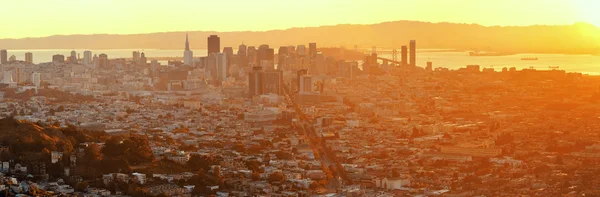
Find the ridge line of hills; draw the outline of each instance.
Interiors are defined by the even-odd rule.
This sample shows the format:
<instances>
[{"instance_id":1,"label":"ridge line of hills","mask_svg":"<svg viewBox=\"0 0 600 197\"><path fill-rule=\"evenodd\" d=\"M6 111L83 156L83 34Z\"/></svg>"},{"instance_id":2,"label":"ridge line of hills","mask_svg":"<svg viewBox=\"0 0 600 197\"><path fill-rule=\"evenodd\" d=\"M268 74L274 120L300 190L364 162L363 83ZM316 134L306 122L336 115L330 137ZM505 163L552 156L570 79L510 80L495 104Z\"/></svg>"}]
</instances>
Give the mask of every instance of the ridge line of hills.
<instances>
[{"instance_id":1,"label":"ridge line of hills","mask_svg":"<svg viewBox=\"0 0 600 197\"><path fill-rule=\"evenodd\" d=\"M399 48L403 45L407 45L410 40L417 40L417 48L424 48L489 51L512 53L557 53L580 54L600 54L600 28L586 23L579 23L567 25L497 26L484 26L476 24L450 23L444 22L436 23L412 21L396 21L365 25L342 24L338 25L314 27L296 27L282 30L218 32L214 31L189 31L191 49L205 49L208 35L215 34L221 36L221 47L236 47L243 42L250 46L257 46L263 44L268 44L273 47L302 44L306 45L310 42L317 42L319 47L337 47L342 46L353 49L356 44L359 48L369 48L374 45L380 48ZM13 39L0 39L0 48L12 50L21 49L183 49L186 32L164 32L137 34L123 34L55 35L46 37Z\"/></svg>"}]
</instances>

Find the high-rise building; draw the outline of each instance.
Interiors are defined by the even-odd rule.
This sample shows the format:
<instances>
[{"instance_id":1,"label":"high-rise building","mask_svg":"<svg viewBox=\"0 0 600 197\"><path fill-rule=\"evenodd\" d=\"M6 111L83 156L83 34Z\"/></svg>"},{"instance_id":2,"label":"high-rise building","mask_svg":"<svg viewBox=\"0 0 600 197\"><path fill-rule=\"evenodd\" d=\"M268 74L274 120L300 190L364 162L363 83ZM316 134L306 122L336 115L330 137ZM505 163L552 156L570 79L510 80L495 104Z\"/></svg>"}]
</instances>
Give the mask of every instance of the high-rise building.
<instances>
[{"instance_id":1,"label":"high-rise building","mask_svg":"<svg viewBox=\"0 0 600 197\"><path fill-rule=\"evenodd\" d=\"M16 60L16 56L15 55L11 55L9 59L9 62L15 62Z\"/></svg>"},{"instance_id":2,"label":"high-rise building","mask_svg":"<svg viewBox=\"0 0 600 197\"><path fill-rule=\"evenodd\" d=\"M142 66L145 66L147 63L147 59L144 52L143 51L140 55L139 63L138 64Z\"/></svg>"},{"instance_id":3,"label":"high-rise building","mask_svg":"<svg viewBox=\"0 0 600 197\"><path fill-rule=\"evenodd\" d=\"M87 66L91 65L93 63L92 60L92 52L88 50L86 50L85 52L84 50L83 64Z\"/></svg>"},{"instance_id":4,"label":"high-rise building","mask_svg":"<svg viewBox=\"0 0 600 197\"><path fill-rule=\"evenodd\" d=\"M313 92L313 84L312 77L308 75L304 75L300 77L300 93L306 93Z\"/></svg>"},{"instance_id":5,"label":"high-rise building","mask_svg":"<svg viewBox=\"0 0 600 197\"><path fill-rule=\"evenodd\" d=\"M249 81L249 93L248 91L249 97L252 97L263 94L262 93L261 87L262 88L261 74L262 72L262 67L258 66L254 66L256 67L253 67L251 72L250 72L248 77Z\"/></svg>"},{"instance_id":6,"label":"high-rise building","mask_svg":"<svg viewBox=\"0 0 600 197\"><path fill-rule=\"evenodd\" d=\"M186 65L193 66L193 52L190 50L189 45L188 34L186 34L185 48L184 55L184 64Z\"/></svg>"},{"instance_id":7,"label":"high-rise building","mask_svg":"<svg viewBox=\"0 0 600 197\"><path fill-rule=\"evenodd\" d=\"M99 58L95 53L93 58L92 62L93 61L92 63L94 68L98 68L99 66Z\"/></svg>"},{"instance_id":8,"label":"high-rise building","mask_svg":"<svg viewBox=\"0 0 600 197\"><path fill-rule=\"evenodd\" d=\"M77 63L77 55L76 51L72 50L70 54L69 61L69 63Z\"/></svg>"},{"instance_id":9,"label":"high-rise building","mask_svg":"<svg viewBox=\"0 0 600 197\"><path fill-rule=\"evenodd\" d=\"M407 66L408 64L407 60L408 56L407 46L402 46L401 49L401 62L402 66Z\"/></svg>"},{"instance_id":10,"label":"high-rise building","mask_svg":"<svg viewBox=\"0 0 600 197\"><path fill-rule=\"evenodd\" d=\"M8 57L7 50L3 49L1 50L0 51L0 64L6 64L8 61Z\"/></svg>"},{"instance_id":11,"label":"high-rise building","mask_svg":"<svg viewBox=\"0 0 600 197\"><path fill-rule=\"evenodd\" d=\"M220 38L216 35L211 35L207 38L208 40L208 54L210 55L212 53L219 53L220 51Z\"/></svg>"},{"instance_id":12,"label":"high-rise building","mask_svg":"<svg viewBox=\"0 0 600 197\"><path fill-rule=\"evenodd\" d=\"M63 63L65 62L65 58L64 55L58 54L54 55L52 57L52 62L57 64L59 63Z\"/></svg>"},{"instance_id":13,"label":"high-rise building","mask_svg":"<svg viewBox=\"0 0 600 197\"><path fill-rule=\"evenodd\" d=\"M281 46L278 51L278 58L277 69L283 70L281 69L287 69L286 60L286 59L288 55L288 47L286 46Z\"/></svg>"},{"instance_id":14,"label":"high-rise building","mask_svg":"<svg viewBox=\"0 0 600 197\"><path fill-rule=\"evenodd\" d=\"M309 54L311 58L314 58L317 54L317 44L315 43L309 43Z\"/></svg>"},{"instance_id":15,"label":"high-rise building","mask_svg":"<svg viewBox=\"0 0 600 197\"><path fill-rule=\"evenodd\" d=\"M319 53L314 56L314 63L311 65L313 65L310 70L310 73L316 75L323 75L327 73L326 63L325 62L325 58L323 54L321 53Z\"/></svg>"},{"instance_id":16,"label":"high-rise building","mask_svg":"<svg viewBox=\"0 0 600 197\"><path fill-rule=\"evenodd\" d=\"M297 71L297 76L296 83L298 92L299 91L301 91L303 86L300 84L302 84L301 81L302 76L304 76L308 74L307 70L305 69L301 69Z\"/></svg>"},{"instance_id":17,"label":"high-rise building","mask_svg":"<svg viewBox=\"0 0 600 197\"><path fill-rule=\"evenodd\" d=\"M265 60L269 61L274 62L274 49L272 48L267 48L266 51L266 58Z\"/></svg>"},{"instance_id":18,"label":"high-rise building","mask_svg":"<svg viewBox=\"0 0 600 197\"><path fill-rule=\"evenodd\" d=\"M268 71L263 71L262 76L262 94L278 94L278 95L282 94L282 90L283 86L282 87L283 79L283 71L279 70L266 70Z\"/></svg>"},{"instance_id":19,"label":"high-rise building","mask_svg":"<svg viewBox=\"0 0 600 197\"><path fill-rule=\"evenodd\" d=\"M237 54L239 58L240 57L246 57L247 55L247 46L242 43L243 44L239 45Z\"/></svg>"},{"instance_id":20,"label":"high-rise building","mask_svg":"<svg viewBox=\"0 0 600 197\"><path fill-rule=\"evenodd\" d=\"M33 64L33 54L31 52L27 52L26 54L25 52L25 62L29 64Z\"/></svg>"},{"instance_id":21,"label":"high-rise building","mask_svg":"<svg viewBox=\"0 0 600 197\"><path fill-rule=\"evenodd\" d=\"M415 40L411 40L410 43L410 66L416 66L416 42Z\"/></svg>"},{"instance_id":22,"label":"high-rise building","mask_svg":"<svg viewBox=\"0 0 600 197\"><path fill-rule=\"evenodd\" d=\"M226 54L222 53L216 53L215 56L215 62L217 78L216 79L221 82L226 81L227 79L227 59Z\"/></svg>"},{"instance_id":23,"label":"high-rise building","mask_svg":"<svg viewBox=\"0 0 600 197\"><path fill-rule=\"evenodd\" d=\"M248 62L251 63L256 63L257 59L257 52L256 47L252 46L250 46L247 48L247 52Z\"/></svg>"},{"instance_id":24,"label":"high-rise building","mask_svg":"<svg viewBox=\"0 0 600 197\"><path fill-rule=\"evenodd\" d=\"M433 71L433 66L432 62L427 62L426 71Z\"/></svg>"},{"instance_id":25,"label":"high-rise building","mask_svg":"<svg viewBox=\"0 0 600 197\"><path fill-rule=\"evenodd\" d=\"M159 64L157 60L151 60L150 72L152 76L156 76L158 73L159 68Z\"/></svg>"},{"instance_id":26,"label":"high-rise building","mask_svg":"<svg viewBox=\"0 0 600 197\"><path fill-rule=\"evenodd\" d=\"M140 52L138 51L133 51L132 54L132 58L133 64L138 65L139 63L140 56ZM85 54L84 55L85 57Z\"/></svg>"},{"instance_id":27,"label":"high-rise building","mask_svg":"<svg viewBox=\"0 0 600 197\"><path fill-rule=\"evenodd\" d=\"M31 79L32 83L37 87L40 87L41 81L41 77L40 73L36 72L34 72L33 74L32 72Z\"/></svg>"},{"instance_id":28,"label":"high-rise building","mask_svg":"<svg viewBox=\"0 0 600 197\"><path fill-rule=\"evenodd\" d=\"M301 57L306 55L306 49L305 45L298 45L296 49L297 54L300 56L301 56Z\"/></svg>"},{"instance_id":29,"label":"high-rise building","mask_svg":"<svg viewBox=\"0 0 600 197\"><path fill-rule=\"evenodd\" d=\"M255 66L249 74L249 96L251 97L263 94L282 94L283 89L283 75L282 71L274 70L266 71L261 68L263 67Z\"/></svg>"},{"instance_id":30,"label":"high-rise building","mask_svg":"<svg viewBox=\"0 0 600 197\"><path fill-rule=\"evenodd\" d=\"M109 68L109 63L108 56L105 54L103 53L98 56L98 67L101 68L105 69Z\"/></svg>"}]
</instances>

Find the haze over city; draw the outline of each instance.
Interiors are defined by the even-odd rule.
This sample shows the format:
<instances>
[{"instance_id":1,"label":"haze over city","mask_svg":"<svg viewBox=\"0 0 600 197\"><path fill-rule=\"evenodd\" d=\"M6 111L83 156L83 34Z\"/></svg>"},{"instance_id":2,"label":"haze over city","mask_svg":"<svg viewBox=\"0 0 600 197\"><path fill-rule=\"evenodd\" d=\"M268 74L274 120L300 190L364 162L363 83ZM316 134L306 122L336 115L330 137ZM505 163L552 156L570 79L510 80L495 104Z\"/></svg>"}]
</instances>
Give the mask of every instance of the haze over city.
<instances>
[{"instance_id":1,"label":"haze over city","mask_svg":"<svg viewBox=\"0 0 600 197\"><path fill-rule=\"evenodd\" d=\"M218 197L275 196L279 197L412 196L600 196L600 45L600 2L589 0L422 0L416 1L396 0L210 1L176 0L167 1L115 0L3 1L0 7L1 28L0 33L0 196L161 196L205 196Z\"/></svg>"}]
</instances>

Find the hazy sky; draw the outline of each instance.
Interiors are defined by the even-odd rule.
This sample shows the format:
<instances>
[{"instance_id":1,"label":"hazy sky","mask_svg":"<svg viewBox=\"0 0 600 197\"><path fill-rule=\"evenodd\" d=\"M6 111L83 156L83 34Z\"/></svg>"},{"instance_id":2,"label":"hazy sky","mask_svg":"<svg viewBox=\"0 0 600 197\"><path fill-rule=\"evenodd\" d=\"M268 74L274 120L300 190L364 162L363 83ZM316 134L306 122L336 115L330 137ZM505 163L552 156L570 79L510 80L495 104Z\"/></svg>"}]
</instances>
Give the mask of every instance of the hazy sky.
<instances>
[{"instance_id":1,"label":"hazy sky","mask_svg":"<svg viewBox=\"0 0 600 197\"><path fill-rule=\"evenodd\" d=\"M296 27L344 24L366 24L400 20L414 20L434 22L447 22L476 23L489 26L494 25L569 24L576 22L588 22L600 27L600 0L8 0L0 2L0 38L39 37L60 34L90 34L99 33L122 34L161 32L170 31L244 31L249 30L258 31Z\"/></svg>"}]
</instances>

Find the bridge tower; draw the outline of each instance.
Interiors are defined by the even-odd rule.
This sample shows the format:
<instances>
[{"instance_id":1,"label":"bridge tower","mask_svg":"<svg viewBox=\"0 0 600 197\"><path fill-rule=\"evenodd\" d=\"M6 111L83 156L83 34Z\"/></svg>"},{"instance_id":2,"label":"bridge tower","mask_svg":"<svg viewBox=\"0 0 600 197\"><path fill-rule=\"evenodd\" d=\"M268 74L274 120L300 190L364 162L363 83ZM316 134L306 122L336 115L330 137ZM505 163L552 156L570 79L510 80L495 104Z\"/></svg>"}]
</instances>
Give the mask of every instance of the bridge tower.
<instances>
[{"instance_id":1,"label":"bridge tower","mask_svg":"<svg viewBox=\"0 0 600 197\"><path fill-rule=\"evenodd\" d=\"M398 53L396 49L393 49L392 54L392 60L397 62L398 61L397 56Z\"/></svg>"}]
</instances>

